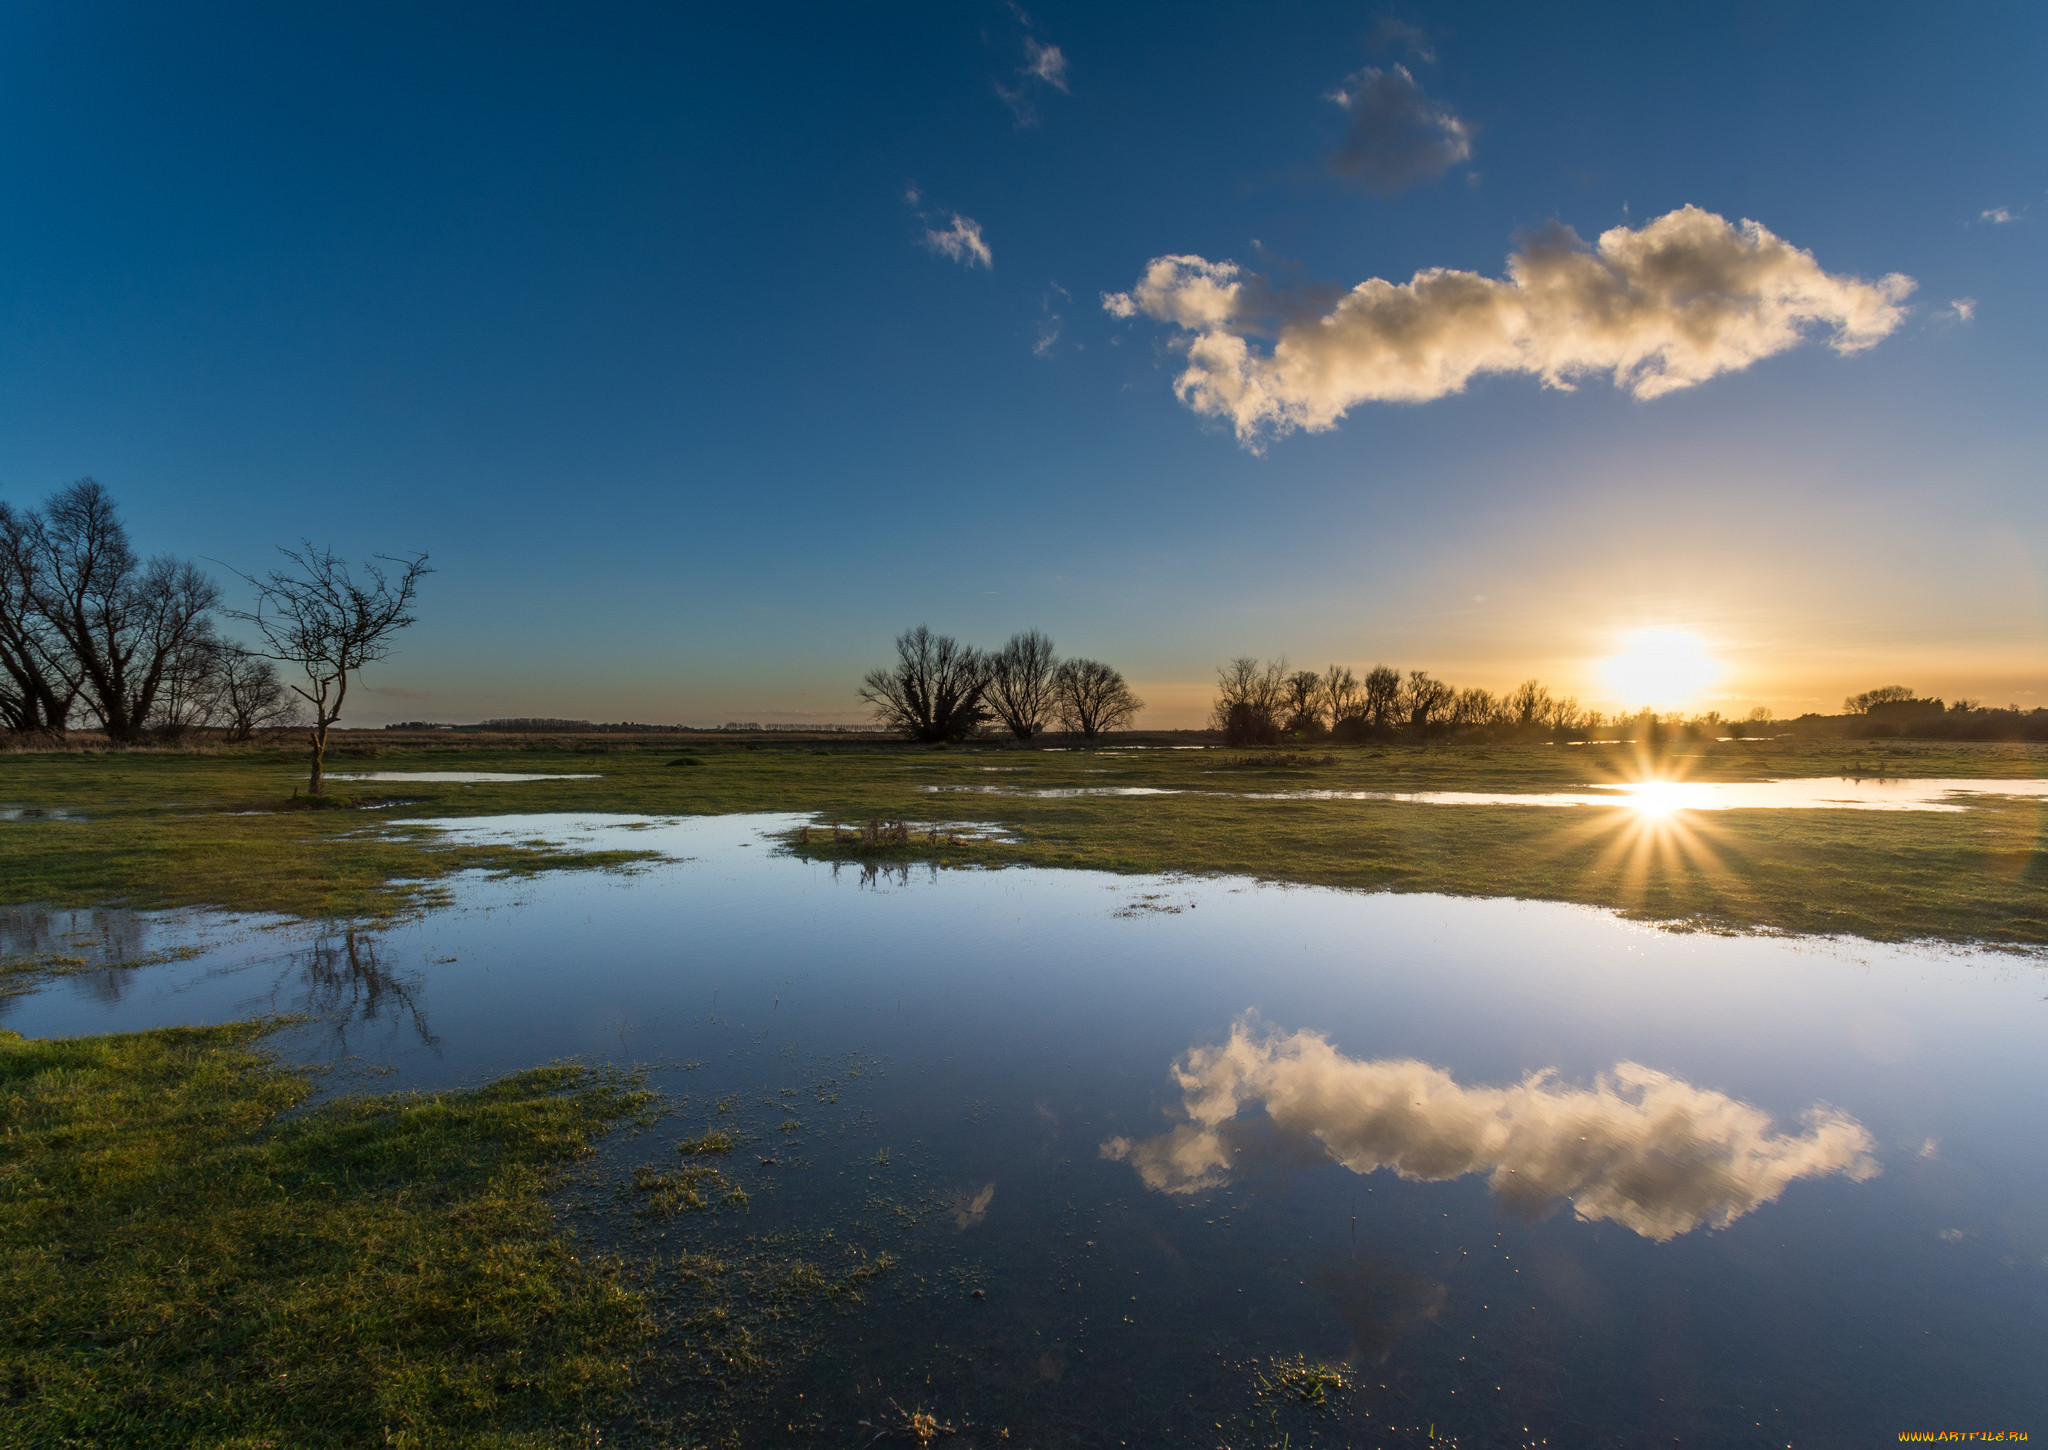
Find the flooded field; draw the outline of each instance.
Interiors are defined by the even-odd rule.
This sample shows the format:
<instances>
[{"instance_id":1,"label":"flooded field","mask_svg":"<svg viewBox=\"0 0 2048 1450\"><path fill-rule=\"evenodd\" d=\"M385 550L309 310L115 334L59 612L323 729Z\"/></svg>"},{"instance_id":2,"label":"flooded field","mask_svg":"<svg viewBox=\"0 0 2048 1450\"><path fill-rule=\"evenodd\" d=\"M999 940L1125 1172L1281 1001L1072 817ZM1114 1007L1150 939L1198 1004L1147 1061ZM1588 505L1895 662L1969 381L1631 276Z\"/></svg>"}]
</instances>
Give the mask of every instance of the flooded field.
<instances>
[{"instance_id":1,"label":"flooded field","mask_svg":"<svg viewBox=\"0 0 2048 1450\"><path fill-rule=\"evenodd\" d=\"M0 1004L0 1024L33 1037L309 1012L282 1045L378 1088L464 1084L564 1056L646 1065L675 1110L656 1130L609 1143L603 1168L616 1186L578 1202L577 1229L604 1242L608 1191L675 1272L681 1313L707 1313L688 1254L857 1265L866 1289L799 1323L787 1296L723 1305L756 1336L756 1368L694 1362L675 1397L748 1377L759 1393L739 1403L755 1444L915 1443L912 1413L956 1429L955 1445L1854 1445L1925 1427L2027 1428L2048 1406L2038 1355L2048 1331L2048 1059L2041 1053L2048 975L2039 957L1661 932L1575 907L1068 871L832 866L781 855L778 836L806 817L526 817L446 822L455 837L659 849L667 859L625 872L457 882L457 903L381 931L322 931L251 917L16 912L0 924L0 950L69 960L72 973Z\"/></svg>"},{"instance_id":2,"label":"flooded field","mask_svg":"<svg viewBox=\"0 0 2048 1450\"><path fill-rule=\"evenodd\" d=\"M1838 777L1729 782L1664 779L1603 785L1575 791L1393 791L1310 789L1256 792L1121 786L1096 786L1026 789L996 785L948 784L922 786L926 792L954 792L1046 798L1212 794L1241 799L1390 801L1449 806L1622 807L1653 814L1687 811L1798 809L1961 812L1983 796L2037 799L2048 796L2048 781L2033 779L1938 779Z\"/></svg>"}]
</instances>

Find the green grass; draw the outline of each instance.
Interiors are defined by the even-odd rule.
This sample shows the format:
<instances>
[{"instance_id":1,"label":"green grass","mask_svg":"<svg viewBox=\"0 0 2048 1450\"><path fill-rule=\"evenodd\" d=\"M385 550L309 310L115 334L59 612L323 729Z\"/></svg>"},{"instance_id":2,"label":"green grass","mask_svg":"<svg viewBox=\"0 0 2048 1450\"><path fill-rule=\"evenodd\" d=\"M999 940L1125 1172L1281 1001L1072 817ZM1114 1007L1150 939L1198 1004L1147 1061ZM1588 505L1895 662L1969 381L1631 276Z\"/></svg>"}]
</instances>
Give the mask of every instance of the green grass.
<instances>
[{"instance_id":1,"label":"green grass","mask_svg":"<svg viewBox=\"0 0 2048 1450\"><path fill-rule=\"evenodd\" d=\"M1654 772L1712 781L1843 774L2035 778L2048 773L2048 747L1905 742L1683 742L1649 757L1627 747L1495 746L1329 748L1284 752L1059 752L981 747L927 750L869 743L768 745L606 741L604 751L463 741L388 743L365 731L340 745L334 767L599 772L595 780L469 785L390 783L344 785L388 809L308 812L285 809L302 773L296 753L259 749L203 754L0 755L0 804L66 810L82 818L0 822L0 902L214 906L321 916L389 914L438 899L450 872L621 865L632 853L584 855L541 846L458 846L418 823L431 817L575 811L681 814L744 811L814 811L822 819L1002 824L1018 843L868 848L814 842L810 854L1086 867L1121 872L1240 873L1279 881L1574 902L1713 929L1843 933L1871 938L2048 945L2048 804L1991 800L1959 814L1786 811L1695 813L1662 831L1631 834L1618 811L1236 798L1228 793L1295 789L1548 791ZM1034 797L920 789L935 785L1025 788L1155 786L1198 793L1155 797Z\"/></svg>"},{"instance_id":2,"label":"green grass","mask_svg":"<svg viewBox=\"0 0 2048 1450\"><path fill-rule=\"evenodd\" d=\"M0 1031L0 1089L6 1126L0 1169L0 1439L9 1446L501 1446L565 1443L625 1390L634 1353L651 1334L648 1310L608 1261L579 1257L557 1226L544 1194L605 1128L646 1114L651 1098L627 1079L566 1065L529 1071L475 1091L344 1098L309 1107L311 1075L281 1065L254 1045L274 1024L248 1024L33 1042Z\"/></svg>"}]
</instances>

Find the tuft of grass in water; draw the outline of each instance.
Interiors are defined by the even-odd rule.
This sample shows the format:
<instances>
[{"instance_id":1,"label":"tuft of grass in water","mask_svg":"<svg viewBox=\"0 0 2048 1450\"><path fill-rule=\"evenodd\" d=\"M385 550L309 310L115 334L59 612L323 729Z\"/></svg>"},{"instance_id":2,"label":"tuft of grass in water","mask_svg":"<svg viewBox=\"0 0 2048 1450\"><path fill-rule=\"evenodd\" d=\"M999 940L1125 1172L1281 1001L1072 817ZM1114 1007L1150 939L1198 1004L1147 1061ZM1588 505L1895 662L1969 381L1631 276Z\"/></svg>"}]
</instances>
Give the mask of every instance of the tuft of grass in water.
<instances>
[{"instance_id":1,"label":"tuft of grass in water","mask_svg":"<svg viewBox=\"0 0 2048 1450\"><path fill-rule=\"evenodd\" d=\"M1298 1354L1290 1359L1275 1359L1259 1367L1254 1374L1255 1393L1262 1399L1277 1399L1318 1409L1332 1409L1333 1396L1350 1394L1355 1387L1349 1372L1343 1366L1318 1363Z\"/></svg>"},{"instance_id":2,"label":"tuft of grass in water","mask_svg":"<svg viewBox=\"0 0 2048 1450\"><path fill-rule=\"evenodd\" d=\"M634 1170L633 1187L640 1200L638 1212L644 1217L666 1217L687 1212L704 1212L720 1202L734 1207L745 1207L750 1201L749 1196L715 1167L691 1163L678 1170L669 1171L643 1166Z\"/></svg>"},{"instance_id":3,"label":"tuft of grass in water","mask_svg":"<svg viewBox=\"0 0 2048 1450\"><path fill-rule=\"evenodd\" d=\"M680 1140L675 1146L675 1151L680 1155L688 1157L731 1154L736 1146L734 1138L723 1129L712 1129L698 1137ZM729 1111L728 1107L721 1105L720 1112Z\"/></svg>"},{"instance_id":4,"label":"tuft of grass in water","mask_svg":"<svg viewBox=\"0 0 2048 1450\"><path fill-rule=\"evenodd\" d=\"M633 1357L653 1332L649 1310L612 1261L576 1254L544 1197L564 1169L615 1123L648 1118L653 1097L628 1076L564 1064L521 1073L473 1091L350 1097L309 1105L314 1079L256 1048L274 1022L37 1041L0 1030L0 1342L0 1442L12 1446L500 1446L566 1443L626 1389Z\"/></svg>"}]
</instances>

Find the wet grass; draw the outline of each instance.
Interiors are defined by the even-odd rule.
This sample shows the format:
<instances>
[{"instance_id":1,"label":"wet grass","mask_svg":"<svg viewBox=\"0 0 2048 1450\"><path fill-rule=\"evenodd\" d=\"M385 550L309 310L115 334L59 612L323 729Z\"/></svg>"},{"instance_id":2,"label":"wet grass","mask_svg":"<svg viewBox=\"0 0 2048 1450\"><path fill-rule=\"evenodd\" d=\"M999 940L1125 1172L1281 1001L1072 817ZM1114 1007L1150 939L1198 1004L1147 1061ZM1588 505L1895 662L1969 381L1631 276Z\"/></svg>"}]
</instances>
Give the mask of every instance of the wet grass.
<instances>
[{"instance_id":1,"label":"wet grass","mask_svg":"<svg viewBox=\"0 0 2048 1450\"><path fill-rule=\"evenodd\" d=\"M341 1098L311 1105L312 1075L281 1065L257 1046L274 1022L47 1041L0 1032L0 1081L6 1127L0 1179L0 1441L10 1445L499 1446L571 1443L626 1390L634 1355L653 1333L647 1306L611 1261L580 1255L558 1228L545 1196L560 1174L612 1125L646 1117L652 1099L629 1078L566 1065L533 1070L473 1091Z\"/></svg>"},{"instance_id":2,"label":"wet grass","mask_svg":"<svg viewBox=\"0 0 2048 1450\"><path fill-rule=\"evenodd\" d=\"M1558 791L1652 775L1710 781L1851 775L2037 778L2048 773L2048 747L1996 744L1752 741L1680 743L1653 753L1611 746L1328 747L1302 753L1148 750L1054 751L980 747L928 750L873 743L703 746L608 741L604 751L461 742L387 745L368 732L345 743L335 768L598 772L599 779L515 783L358 782L368 809L312 812L286 810L301 773L292 752L255 749L206 755L0 755L0 805L60 810L74 818L0 821L0 901L79 905L209 905L307 915L390 914L433 900L450 872L620 865L631 853L580 854L540 845L459 847L419 822L432 817L575 811L674 814L793 810L863 826L816 830L795 848L820 856L1083 867L1120 872L1236 873L1294 883L1578 902L1710 930L1843 933L1871 938L2048 945L2048 802L1989 799L1957 814L1766 810L1691 814L1645 830L1624 810L1234 798L1260 773L1333 790ZM1137 786L1190 792L1178 795L1037 797L1012 791ZM1013 841L966 834L976 822L999 825ZM928 787L998 786L1000 794Z\"/></svg>"}]
</instances>

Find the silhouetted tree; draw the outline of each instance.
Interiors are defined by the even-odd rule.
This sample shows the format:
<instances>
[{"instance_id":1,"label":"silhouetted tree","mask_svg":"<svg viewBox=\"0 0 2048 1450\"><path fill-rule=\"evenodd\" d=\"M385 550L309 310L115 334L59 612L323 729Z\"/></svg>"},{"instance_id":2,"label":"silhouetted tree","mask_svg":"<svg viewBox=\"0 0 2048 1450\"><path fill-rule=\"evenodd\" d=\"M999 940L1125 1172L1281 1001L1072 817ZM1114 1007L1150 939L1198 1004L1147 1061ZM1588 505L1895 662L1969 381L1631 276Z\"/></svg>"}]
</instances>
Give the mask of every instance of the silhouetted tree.
<instances>
[{"instance_id":1,"label":"silhouetted tree","mask_svg":"<svg viewBox=\"0 0 2048 1450\"><path fill-rule=\"evenodd\" d=\"M217 724L222 711L225 661L232 648L210 630L186 642L167 665L147 723L151 733L169 740L177 740L193 730Z\"/></svg>"},{"instance_id":2,"label":"silhouetted tree","mask_svg":"<svg viewBox=\"0 0 2048 1450\"><path fill-rule=\"evenodd\" d=\"M229 742L244 742L252 739L258 730L292 728L301 723L301 712L269 659L232 645L223 650L217 665L219 693L214 722L222 728Z\"/></svg>"},{"instance_id":3,"label":"silhouetted tree","mask_svg":"<svg viewBox=\"0 0 2048 1450\"><path fill-rule=\"evenodd\" d=\"M1054 678L1057 662L1052 641L1035 629L1014 635L1001 651L990 657L985 700L990 710L1018 740L1030 740L1039 734L1052 714L1055 701Z\"/></svg>"},{"instance_id":4,"label":"silhouetted tree","mask_svg":"<svg viewBox=\"0 0 2048 1450\"><path fill-rule=\"evenodd\" d=\"M267 643L266 657L301 667L308 683L291 687L311 707L309 791L316 797L324 792L324 757L331 727L339 719L351 677L362 668L389 656L397 633L417 620L413 607L420 578L430 573L425 552L413 557L379 555L363 566L364 582L356 581L347 563L304 540L300 550L279 548L292 567L270 571L263 579L242 575L258 592L254 611L231 611L233 617L252 623ZM389 576L379 562L392 568Z\"/></svg>"},{"instance_id":5,"label":"silhouetted tree","mask_svg":"<svg viewBox=\"0 0 2048 1450\"><path fill-rule=\"evenodd\" d=\"M1511 723L1526 728L1549 724L1551 703L1550 691L1534 678L1524 681L1506 696L1504 703Z\"/></svg>"},{"instance_id":6,"label":"silhouetted tree","mask_svg":"<svg viewBox=\"0 0 2048 1450\"><path fill-rule=\"evenodd\" d=\"M1440 722L1446 716L1455 697L1453 687L1421 670L1412 670L1403 693L1403 700L1411 725L1419 729L1426 729Z\"/></svg>"},{"instance_id":7,"label":"silhouetted tree","mask_svg":"<svg viewBox=\"0 0 2048 1450\"><path fill-rule=\"evenodd\" d=\"M1329 720L1333 733L1344 722L1361 718L1364 712L1365 702L1363 690L1350 668L1332 664L1327 668L1322 681L1322 707Z\"/></svg>"},{"instance_id":8,"label":"silhouetted tree","mask_svg":"<svg viewBox=\"0 0 2048 1450\"><path fill-rule=\"evenodd\" d=\"M1131 691L1118 670L1097 661L1082 659L1063 662L1054 673L1055 706L1062 726L1092 741L1113 730L1123 728L1143 707L1143 702Z\"/></svg>"},{"instance_id":9,"label":"silhouetted tree","mask_svg":"<svg viewBox=\"0 0 2048 1450\"><path fill-rule=\"evenodd\" d=\"M80 685L61 638L38 607L36 586L41 566L37 542L42 520L0 502L0 726L13 731L63 735Z\"/></svg>"},{"instance_id":10,"label":"silhouetted tree","mask_svg":"<svg viewBox=\"0 0 2048 1450\"><path fill-rule=\"evenodd\" d=\"M858 694L872 706L879 723L925 744L961 740L972 736L984 721L983 697L991 671L988 656L947 636L936 636L921 624L896 639L897 663L868 672Z\"/></svg>"},{"instance_id":11,"label":"silhouetted tree","mask_svg":"<svg viewBox=\"0 0 2048 1450\"><path fill-rule=\"evenodd\" d=\"M1482 688L1472 687L1456 692L1446 712L1448 723L1463 726L1482 726L1492 724L1504 713L1501 703L1488 691Z\"/></svg>"},{"instance_id":12,"label":"silhouetted tree","mask_svg":"<svg viewBox=\"0 0 2048 1450\"><path fill-rule=\"evenodd\" d=\"M192 564L160 555L144 563L133 551L109 493L94 480L84 479L54 494L35 523L28 545L35 564L28 583L33 604L68 654L84 698L112 740L127 742L142 737L167 675L212 628L208 613L219 601L218 587Z\"/></svg>"},{"instance_id":13,"label":"silhouetted tree","mask_svg":"<svg viewBox=\"0 0 2048 1450\"><path fill-rule=\"evenodd\" d=\"M1323 678L1314 671L1298 671L1287 676L1285 682L1284 710L1287 730L1303 739L1316 737L1324 731Z\"/></svg>"},{"instance_id":14,"label":"silhouetted tree","mask_svg":"<svg viewBox=\"0 0 2048 1450\"><path fill-rule=\"evenodd\" d=\"M1875 706L1891 704L1901 704L1914 701L1916 697L1910 688L1900 685L1889 685L1845 698L1844 712L1850 714L1866 714Z\"/></svg>"},{"instance_id":15,"label":"silhouetted tree","mask_svg":"<svg viewBox=\"0 0 2048 1450\"><path fill-rule=\"evenodd\" d=\"M1375 729L1384 730L1394 725L1400 718L1402 692L1400 671L1383 665L1376 665L1367 675L1364 684L1366 718Z\"/></svg>"},{"instance_id":16,"label":"silhouetted tree","mask_svg":"<svg viewBox=\"0 0 2048 1450\"><path fill-rule=\"evenodd\" d=\"M1228 745L1275 744L1279 739L1287 673L1284 660L1261 663L1252 657L1239 657L1218 669L1218 696L1212 711L1213 726L1222 732Z\"/></svg>"}]
</instances>

